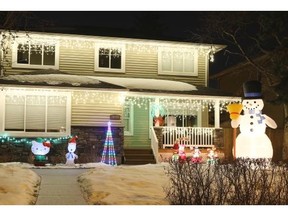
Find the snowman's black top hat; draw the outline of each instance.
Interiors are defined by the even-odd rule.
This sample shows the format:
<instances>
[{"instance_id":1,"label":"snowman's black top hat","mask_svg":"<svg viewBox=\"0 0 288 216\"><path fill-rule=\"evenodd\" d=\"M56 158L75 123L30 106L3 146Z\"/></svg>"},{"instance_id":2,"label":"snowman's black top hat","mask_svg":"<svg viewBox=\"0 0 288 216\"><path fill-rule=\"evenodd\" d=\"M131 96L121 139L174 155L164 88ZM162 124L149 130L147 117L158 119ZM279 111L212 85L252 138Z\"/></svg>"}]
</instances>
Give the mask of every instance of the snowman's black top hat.
<instances>
[{"instance_id":1,"label":"snowman's black top hat","mask_svg":"<svg viewBox=\"0 0 288 216\"><path fill-rule=\"evenodd\" d=\"M260 82L255 80L250 80L252 81L248 81L243 84L244 98L245 99L262 99L262 92L261 94L262 87Z\"/></svg>"}]
</instances>

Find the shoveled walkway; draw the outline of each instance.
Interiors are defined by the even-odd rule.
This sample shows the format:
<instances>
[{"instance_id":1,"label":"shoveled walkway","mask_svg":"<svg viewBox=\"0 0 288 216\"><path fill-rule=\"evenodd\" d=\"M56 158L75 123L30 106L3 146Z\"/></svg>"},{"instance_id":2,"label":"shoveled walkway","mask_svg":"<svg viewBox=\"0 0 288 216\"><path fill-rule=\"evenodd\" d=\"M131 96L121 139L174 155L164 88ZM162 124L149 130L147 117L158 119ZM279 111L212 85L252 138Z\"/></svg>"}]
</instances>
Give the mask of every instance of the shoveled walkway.
<instances>
[{"instance_id":1,"label":"shoveled walkway","mask_svg":"<svg viewBox=\"0 0 288 216\"><path fill-rule=\"evenodd\" d=\"M85 205L87 204L84 199L79 185L77 181L77 176L88 170L84 169L79 169L75 168L67 169L50 169L40 168L38 169L31 169L35 172L41 177L41 181L39 193L37 200L36 205Z\"/></svg>"}]
</instances>

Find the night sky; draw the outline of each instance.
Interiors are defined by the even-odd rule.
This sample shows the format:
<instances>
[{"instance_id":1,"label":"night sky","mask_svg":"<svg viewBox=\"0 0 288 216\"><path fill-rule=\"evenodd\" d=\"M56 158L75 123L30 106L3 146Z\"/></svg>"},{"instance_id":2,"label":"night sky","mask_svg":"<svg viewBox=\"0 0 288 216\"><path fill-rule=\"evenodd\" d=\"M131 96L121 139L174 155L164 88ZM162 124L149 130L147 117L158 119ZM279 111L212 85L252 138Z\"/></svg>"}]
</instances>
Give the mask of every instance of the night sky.
<instances>
[{"instance_id":1,"label":"night sky","mask_svg":"<svg viewBox=\"0 0 288 216\"><path fill-rule=\"evenodd\" d=\"M145 11L147 12L139 11L74 11L44 11L40 12L33 12L34 15L40 19L50 22L51 26L65 29L69 27L77 29L77 33L90 33L94 31L100 31L100 34L109 29L111 33L114 28L114 34L117 34L117 30L122 30L123 35L128 35L136 31L141 32L141 26L146 25L144 30L142 28L142 37L152 37L154 32L149 31L149 26L159 26L162 28L157 30L158 36L160 38L174 39L187 41L189 39L191 31L196 31L200 24L199 21L207 12L191 11ZM162 35L158 35L161 30Z\"/></svg>"}]
</instances>

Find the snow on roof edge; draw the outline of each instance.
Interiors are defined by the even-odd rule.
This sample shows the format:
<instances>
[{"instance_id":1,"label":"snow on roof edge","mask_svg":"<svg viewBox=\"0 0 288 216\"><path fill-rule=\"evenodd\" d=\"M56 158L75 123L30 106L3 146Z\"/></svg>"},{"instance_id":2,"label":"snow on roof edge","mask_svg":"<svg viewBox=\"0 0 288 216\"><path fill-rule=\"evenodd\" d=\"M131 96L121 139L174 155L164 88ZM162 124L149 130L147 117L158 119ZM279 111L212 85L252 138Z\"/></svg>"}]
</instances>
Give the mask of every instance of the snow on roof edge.
<instances>
[{"instance_id":1,"label":"snow on roof edge","mask_svg":"<svg viewBox=\"0 0 288 216\"><path fill-rule=\"evenodd\" d=\"M191 84L186 83L178 81L164 80L157 79L137 78L132 78L112 77L95 77L93 76L90 78L97 79L102 82L106 82L114 85L118 85L132 90L138 89L153 90L178 91L198 91L197 87Z\"/></svg>"}]
</instances>

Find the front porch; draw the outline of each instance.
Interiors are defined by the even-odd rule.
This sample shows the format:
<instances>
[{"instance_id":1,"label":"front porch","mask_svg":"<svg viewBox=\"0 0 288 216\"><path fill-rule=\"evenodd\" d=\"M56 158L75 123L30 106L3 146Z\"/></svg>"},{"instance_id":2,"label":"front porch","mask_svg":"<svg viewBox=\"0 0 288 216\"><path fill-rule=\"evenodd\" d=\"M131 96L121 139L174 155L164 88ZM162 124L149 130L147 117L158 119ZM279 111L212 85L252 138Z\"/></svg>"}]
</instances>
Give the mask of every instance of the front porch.
<instances>
[{"instance_id":1,"label":"front porch","mask_svg":"<svg viewBox=\"0 0 288 216\"><path fill-rule=\"evenodd\" d=\"M216 131L220 130L213 127L154 127L152 128L155 132L158 140L158 147L164 149L173 147L173 146L178 139L179 143L179 144L183 144L191 150L195 147L212 147L216 145L220 146L222 144L218 143L215 143L216 140L214 140Z\"/></svg>"},{"instance_id":2,"label":"front porch","mask_svg":"<svg viewBox=\"0 0 288 216\"><path fill-rule=\"evenodd\" d=\"M164 161L171 157L174 151L173 147L177 140L181 144L185 144L185 152L188 157L192 155L193 148L196 147L202 149L206 156L207 159L207 149L209 148L216 147L217 151L219 151L219 155L223 158L225 157L224 150L224 131L222 128L208 127L151 127L151 147L153 151L156 163Z\"/></svg>"}]
</instances>

